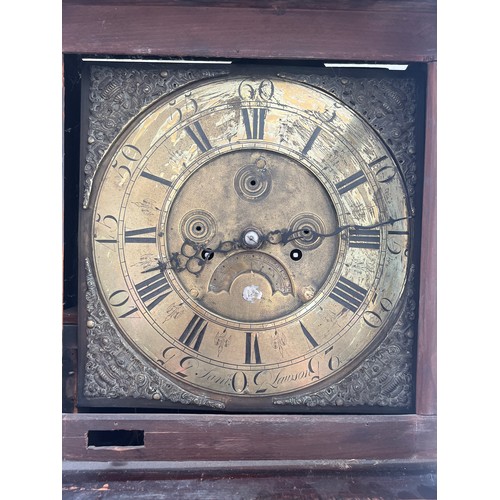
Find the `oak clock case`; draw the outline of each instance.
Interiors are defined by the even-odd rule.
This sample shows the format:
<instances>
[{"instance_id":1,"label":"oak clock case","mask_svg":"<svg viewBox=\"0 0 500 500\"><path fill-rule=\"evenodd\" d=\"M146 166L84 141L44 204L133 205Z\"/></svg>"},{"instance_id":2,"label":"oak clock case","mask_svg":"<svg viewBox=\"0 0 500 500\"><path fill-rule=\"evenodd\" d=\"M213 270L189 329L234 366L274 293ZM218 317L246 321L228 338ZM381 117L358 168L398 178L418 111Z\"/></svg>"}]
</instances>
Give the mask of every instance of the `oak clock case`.
<instances>
[{"instance_id":1,"label":"oak clock case","mask_svg":"<svg viewBox=\"0 0 500 500\"><path fill-rule=\"evenodd\" d=\"M405 80L378 82L382 98L373 111L372 123L352 104L354 98L363 103L361 92L346 104L337 88L364 88L368 79L256 70L208 70L94 65L87 68L89 106L80 227L81 281L84 300L80 300L80 359L85 371L79 382L81 406L144 407L236 411L301 411L334 412L357 411L407 411L412 405L415 290L415 137L398 122L416 113L411 104L402 105L415 88ZM392 122L392 142L376 129L381 110L388 114L391 105L401 117Z\"/></svg>"}]
</instances>

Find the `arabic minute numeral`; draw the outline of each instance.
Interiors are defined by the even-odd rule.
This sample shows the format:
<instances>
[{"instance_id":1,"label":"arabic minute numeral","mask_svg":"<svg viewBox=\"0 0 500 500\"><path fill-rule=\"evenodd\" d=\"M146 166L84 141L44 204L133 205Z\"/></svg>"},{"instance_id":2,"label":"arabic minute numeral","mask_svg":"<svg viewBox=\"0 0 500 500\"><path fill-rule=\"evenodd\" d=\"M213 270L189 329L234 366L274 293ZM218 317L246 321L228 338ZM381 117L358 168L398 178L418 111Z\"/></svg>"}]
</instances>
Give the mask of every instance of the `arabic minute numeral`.
<instances>
[{"instance_id":1,"label":"arabic minute numeral","mask_svg":"<svg viewBox=\"0 0 500 500\"><path fill-rule=\"evenodd\" d=\"M378 328L382 326L383 322L382 315L387 313L391 311L393 307L393 302L389 299L385 297L381 299L380 304L381 311L378 313L372 310L368 310L363 313L363 319L367 325L373 328Z\"/></svg>"}]
</instances>

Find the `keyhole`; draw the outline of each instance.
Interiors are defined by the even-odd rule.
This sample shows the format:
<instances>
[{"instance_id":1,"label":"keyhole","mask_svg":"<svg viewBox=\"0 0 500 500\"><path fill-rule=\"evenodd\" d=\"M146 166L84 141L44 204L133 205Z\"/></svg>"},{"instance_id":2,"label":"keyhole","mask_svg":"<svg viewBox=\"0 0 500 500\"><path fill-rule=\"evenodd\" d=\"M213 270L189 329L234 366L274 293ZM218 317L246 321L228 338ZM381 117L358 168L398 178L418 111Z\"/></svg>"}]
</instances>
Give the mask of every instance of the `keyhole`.
<instances>
[{"instance_id":1,"label":"keyhole","mask_svg":"<svg viewBox=\"0 0 500 500\"><path fill-rule=\"evenodd\" d=\"M290 258L294 261L299 261L302 257L302 253L300 249L293 249L290 253Z\"/></svg>"},{"instance_id":2,"label":"keyhole","mask_svg":"<svg viewBox=\"0 0 500 500\"><path fill-rule=\"evenodd\" d=\"M201 255L202 259L206 261L211 260L214 256L214 252L209 248L202 250Z\"/></svg>"}]
</instances>

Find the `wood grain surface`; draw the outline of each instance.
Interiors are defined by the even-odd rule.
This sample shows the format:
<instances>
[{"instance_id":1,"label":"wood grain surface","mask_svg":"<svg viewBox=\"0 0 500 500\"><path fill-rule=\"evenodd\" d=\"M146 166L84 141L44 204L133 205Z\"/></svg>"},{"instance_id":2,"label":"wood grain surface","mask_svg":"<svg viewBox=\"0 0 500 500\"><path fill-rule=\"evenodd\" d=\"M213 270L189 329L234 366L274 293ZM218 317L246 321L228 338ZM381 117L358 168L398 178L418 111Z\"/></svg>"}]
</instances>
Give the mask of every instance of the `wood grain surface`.
<instances>
[{"instance_id":1,"label":"wood grain surface","mask_svg":"<svg viewBox=\"0 0 500 500\"><path fill-rule=\"evenodd\" d=\"M437 345L437 175L436 132L436 112L437 108L436 95L437 72L436 63L429 63L428 68L428 76L426 116L425 158L422 221L419 314L418 348L416 388L416 413L424 415L435 415L437 411L437 361L436 357Z\"/></svg>"},{"instance_id":2,"label":"wood grain surface","mask_svg":"<svg viewBox=\"0 0 500 500\"><path fill-rule=\"evenodd\" d=\"M189 461L204 460L331 460L361 459L370 460L435 459L435 442L436 422L434 417L422 417L414 415L384 416L272 415L143 414L139 415L123 414L69 414L63 416L63 459L68 460L94 460L98 461L131 460ZM144 430L144 446L117 446L87 447L87 434L90 430Z\"/></svg>"},{"instance_id":3,"label":"wood grain surface","mask_svg":"<svg viewBox=\"0 0 500 500\"><path fill-rule=\"evenodd\" d=\"M414 466L404 463L393 464L389 467L384 464L361 464L342 462L340 469L331 466L322 468L304 463L300 469L291 468L286 464L275 464L272 470L253 469L241 470L237 468L229 471L220 463L224 467L218 470L214 468L192 471L167 469L161 464L153 468L143 464L137 466L105 464L100 468L97 463L79 464L72 471L67 468L63 471L63 498L79 499L98 498L132 499L139 498L147 500L167 499L262 500L349 500L436 499L436 469L432 466Z\"/></svg>"},{"instance_id":4,"label":"wood grain surface","mask_svg":"<svg viewBox=\"0 0 500 500\"><path fill-rule=\"evenodd\" d=\"M123 1L91 2L65 0L62 7L63 26L62 47L64 53L178 57L294 59L314 59L344 61L433 61L436 57L436 7L434 2L401 1L355 2L304 2L301 9L298 2L243 2L237 7L235 2L204 2L194 7L194 2Z\"/></svg>"}]
</instances>

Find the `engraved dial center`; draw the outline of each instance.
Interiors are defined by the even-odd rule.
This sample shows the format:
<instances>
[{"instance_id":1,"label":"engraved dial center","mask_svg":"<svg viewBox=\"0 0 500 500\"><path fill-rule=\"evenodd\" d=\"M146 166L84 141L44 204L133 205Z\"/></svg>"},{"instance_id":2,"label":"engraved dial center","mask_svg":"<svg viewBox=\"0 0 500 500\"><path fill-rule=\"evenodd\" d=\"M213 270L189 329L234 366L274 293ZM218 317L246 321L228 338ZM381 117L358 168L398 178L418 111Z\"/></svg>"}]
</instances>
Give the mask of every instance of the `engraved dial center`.
<instances>
[{"instance_id":1,"label":"engraved dial center","mask_svg":"<svg viewBox=\"0 0 500 500\"><path fill-rule=\"evenodd\" d=\"M180 178L177 193L163 208L165 224L165 260L169 260L174 252L181 255L180 265L188 270L171 274L177 289L188 291L194 288L201 291L192 306L200 307L200 314L212 313L225 322L263 324L286 319L289 315L297 313L308 301L300 290L311 286L318 291L328 284L338 254L338 238L315 238L313 242L306 238L302 244L295 239L292 246L270 241L265 236L279 227L292 231L314 228L323 233L334 230L338 225L336 212L331 195L313 173L299 162L286 155L266 149L254 150L234 148L221 154ZM197 258L184 250L194 243L213 250L210 261L204 261L202 266ZM216 250L223 248L223 242L232 242L234 248L228 252ZM192 296L186 293L185 297L191 302ZM297 259L294 254L301 253L301 258ZM295 253L289 255L296 245Z\"/></svg>"}]
</instances>

